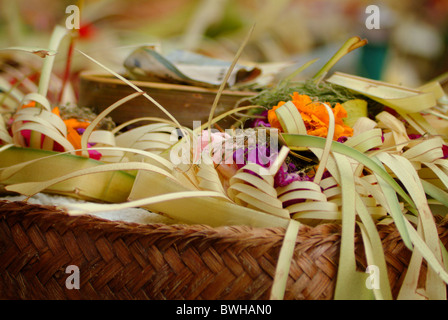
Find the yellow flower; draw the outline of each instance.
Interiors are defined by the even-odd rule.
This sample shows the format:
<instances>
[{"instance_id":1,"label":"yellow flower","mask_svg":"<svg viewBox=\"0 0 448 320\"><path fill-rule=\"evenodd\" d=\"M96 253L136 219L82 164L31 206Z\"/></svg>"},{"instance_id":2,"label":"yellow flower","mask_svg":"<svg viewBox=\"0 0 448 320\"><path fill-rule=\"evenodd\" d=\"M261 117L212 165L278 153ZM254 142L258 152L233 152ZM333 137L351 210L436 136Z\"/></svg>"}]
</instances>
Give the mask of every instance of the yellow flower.
<instances>
[{"instance_id":1,"label":"yellow flower","mask_svg":"<svg viewBox=\"0 0 448 320\"><path fill-rule=\"evenodd\" d=\"M302 95L296 92L294 92L291 96L293 104L296 106L301 115L309 135L324 137L327 136L329 124L329 117L326 109L323 103L317 101L313 101L308 95ZM336 140L342 136L348 137L353 135L353 129L343 123L343 118L347 117L347 112L341 104L337 103L332 109L335 119L335 133L333 139ZM271 126L280 130L282 130L281 125L274 111L286 103L285 101L281 101L268 112L268 120ZM331 104L327 103L325 104L329 105Z\"/></svg>"}]
</instances>

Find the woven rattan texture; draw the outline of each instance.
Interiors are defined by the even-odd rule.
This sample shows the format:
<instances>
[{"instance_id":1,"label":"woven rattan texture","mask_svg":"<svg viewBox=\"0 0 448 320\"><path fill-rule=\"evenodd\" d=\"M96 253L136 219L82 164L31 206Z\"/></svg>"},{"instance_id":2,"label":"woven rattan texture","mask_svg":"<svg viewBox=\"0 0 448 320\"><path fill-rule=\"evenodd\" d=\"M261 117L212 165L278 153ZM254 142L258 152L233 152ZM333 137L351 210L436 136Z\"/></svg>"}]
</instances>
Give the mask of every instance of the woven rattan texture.
<instances>
[{"instance_id":1,"label":"woven rattan texture","mask_svg":"<svg viewBox=\"0 0 448 320\"><path fill-rule=\"evenodd\" d=\"M213 228L202 225L141 225L108 221L88 216L71 216L53 207L28 204L24 202L10 202L0 201L0 299L188 299L224 300L229 299L268 299L278 256L285 230L281 228L255 228L236 226ZM337 271L337 264L339 256L340 227L337 223L315 227L301 226L290 271L285 299L309 300L332 299ZM404 247L399 235L392 226L380 228L387 259L390 282L396 296L410 258L410 251ZM78 266L80 273L80 289L70 289L66 288L66 268L70 265ZM361 239L358 235L356 239L358 267L362 270L366 268ZM448 241L448 224L445 220L439 227L441 238L446 247Z\"/></svg>"}]
</instances>

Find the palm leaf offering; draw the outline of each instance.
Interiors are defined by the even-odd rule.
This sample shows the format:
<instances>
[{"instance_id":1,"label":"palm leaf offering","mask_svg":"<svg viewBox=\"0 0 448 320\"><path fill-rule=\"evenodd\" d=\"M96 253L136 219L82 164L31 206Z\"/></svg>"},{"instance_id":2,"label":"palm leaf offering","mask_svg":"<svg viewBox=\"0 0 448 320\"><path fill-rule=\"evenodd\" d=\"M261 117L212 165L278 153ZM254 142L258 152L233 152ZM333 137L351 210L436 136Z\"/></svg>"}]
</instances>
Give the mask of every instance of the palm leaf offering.
<instances>
[{"instance_id":1,"label":"palm leaf offering","mask_svg":"<svg viewBox=\"0 0 448 320\"><path fill-rule=\"evenodd\" d=\"M406 88L337 72L327 78L328 72L342 56L367 43L358 37L350 38L324 67L312 79L295 83L291 77L248 98L250 106L238 107L221 115L214 114L225 84L244 47L243 43L225 77L210 112L209 122L197 127L182 126L160 103L151 98L151 92L144 92L125 78L84 53L78 52L133 88L135 93L122 98L98 115L69 112L64 106L51 104L47 94L55 52L65 34L62 29L56 28L48 49L13 48L9 49L42 53L43 63L37 92L20 95L10 88L10 101L17 101L9 116L0 118L0 185L7 191L31 197L40 192L56 194L88 200L84 203L73 203L68 210L71 215L90 214L101 211L140 207L187 224L205 224L213 227L239 225L263 228L281 227L286 229L270 298L281 299L286 289L286 280L300 224L315 225L333 223L342 225L341 249L334 298L339 299L393 299L388 277L381 277L379 286L370 289L366 284L369 274L357 269L354 244L355 230L360 230L368 264L377 267L382 275L388 273L377 224L394 224L412 255L398 298L409 299L446 299L447 269L447 253L438 236L434 215L448 211L448 140L445 122L435 122L434 117L446 120L445 94L437 81L418 88ZM107 117L111 112L132 99L144 96L166 114L167 118L141 118L117 126ZM224 129L214 125L226 116L237 120L232 127ZM424 263L428 265L424 289L417 286L421 268Z\"/></svg>"}]
</instances>

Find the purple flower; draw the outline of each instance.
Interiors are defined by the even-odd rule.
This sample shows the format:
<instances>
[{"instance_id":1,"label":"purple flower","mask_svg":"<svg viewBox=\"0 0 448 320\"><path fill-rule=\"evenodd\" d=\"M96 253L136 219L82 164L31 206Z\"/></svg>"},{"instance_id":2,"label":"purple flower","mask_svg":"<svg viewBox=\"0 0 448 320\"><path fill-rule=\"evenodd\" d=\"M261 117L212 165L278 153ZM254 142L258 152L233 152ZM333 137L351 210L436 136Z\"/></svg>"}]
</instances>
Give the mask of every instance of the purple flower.
<instances>
[{"instance_id":1,"label":"purple flower","mask_svg":"<svg viewBox=\"0 0 448 320\"><path fill-rule=\"evenodd\" d=\"M277 156L277 153L271 153L270 148L264 145L260 144L255 146L238 148L234 151L233 156L233 160L237 165L239 169L248 163L255 163L263 167L267 168L270 166Z\"/></svg>"},{"instance_id":2,"label":"purple flower","mask_svg":"<svg viewBox=\"0 0 448 320\"><path fill-rule=\"evenodd\" d=\"M271 127L271 126L268 120L267 121L268 110L264 110L263 112L258 115L259 116L264 117L262 118L258 118L254 120L250 126L251 127L255 128L256 127Z\"/></svg>"},{"instance_id":3,"label":"purple flower","mask_svg":"<svg viewBox=\"0 0 448 320\"><path fill-rule=\"evenodd\" d=\"M295 165L290 163L289 165L283 164L280 168L276 174L274 178L274 187L281 187L286 186L295 181L308 181L312 180L303 172L299 171L296 170L296 166Z\"/></svg>"},{"instance_id":4,"label":"purple flower","mask_svg":"<svg viewBox=\"0 0 448 320\"><path fill-rule=\"evenodd\" d=\"M264 120L266 119L257 119L253 122L252 127L271 127L270 123L266 121Z\"/></svg>"}]
</instances>

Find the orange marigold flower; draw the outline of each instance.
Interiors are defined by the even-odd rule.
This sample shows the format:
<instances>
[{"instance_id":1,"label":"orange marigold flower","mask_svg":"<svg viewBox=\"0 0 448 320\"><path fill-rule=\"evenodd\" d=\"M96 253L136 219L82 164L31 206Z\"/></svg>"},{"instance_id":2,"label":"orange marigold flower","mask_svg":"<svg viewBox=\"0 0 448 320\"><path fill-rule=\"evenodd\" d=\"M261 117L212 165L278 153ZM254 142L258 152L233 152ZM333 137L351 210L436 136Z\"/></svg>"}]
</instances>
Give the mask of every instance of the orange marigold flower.
<instances>
[{"instance_id":1,"label":"orange marigold flower","mask_svg":"<svg viewBox=\"0 0 448 320\"><path fill-rule=\"evenodd\" d=\"M34 108L36 105L35 101L30 101L30 102L26 104L21 106L22 109L29 108Z\"/></svg>"},{"instance_id":2,"label":"orange marigold flower","mask_svg":"<svg viewBox=\"0 0 448 320\"><path fill-rule=\"evenodd\" d=\"M294 104L301 115L309 135L324 137L326 137L328 133L329 121L329 117L326 109L323 103L317 101L313 101L308 95L302 95L295 91L291 96L293 104ZM343 106L339 103L337 103L332 109L335 119L335 133L333 139L336 140L343 135L348 137L353 135L353 129L343 123L343 118L347 117L347 113ZM272 127L282 130L280 122L275 113L275 110L282 106L287 102L281 101L268 112L268 120ZM327 103L325 104L329 105L331 104Z\"/></svg>"},{"instance_id":3,"label":"orange marigold flower","mask_svg":"<svg viewBox=\"0 0 448 320\"><path fill-rule=\"evenodd\" d=\"M80 121L74 118L71 118L63 120L67 128L67 140L72 144L75 149L80 149L81 147L81 135L78 131L78 129L85 129L89 126L89 122ZM56 108L53 108L52 112L60 117L60 111L58 107L54 107ZM81 154L80 150L75 154L81 155Z\"/></svg>"},{"instance_id":4,"label":"orange marigold flower","mask_svg":"<svg viewBox=\"0 0 448 320\"><path fill-rule=\"evenodd\" d=\"M284 101L280 101L277 106L275 106L271 109L268 112L268 120L271 126L271 127L276 128L280 130L282 129L281 126L280 122L277 117L274 111L286 103Z\"/></svg>"}]
</instances>

